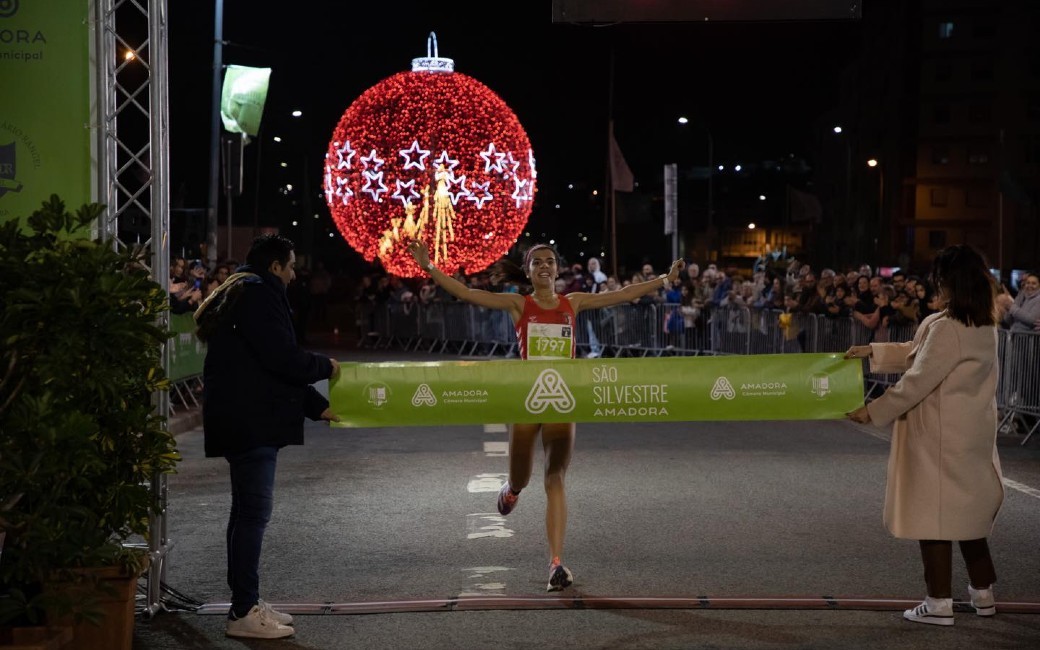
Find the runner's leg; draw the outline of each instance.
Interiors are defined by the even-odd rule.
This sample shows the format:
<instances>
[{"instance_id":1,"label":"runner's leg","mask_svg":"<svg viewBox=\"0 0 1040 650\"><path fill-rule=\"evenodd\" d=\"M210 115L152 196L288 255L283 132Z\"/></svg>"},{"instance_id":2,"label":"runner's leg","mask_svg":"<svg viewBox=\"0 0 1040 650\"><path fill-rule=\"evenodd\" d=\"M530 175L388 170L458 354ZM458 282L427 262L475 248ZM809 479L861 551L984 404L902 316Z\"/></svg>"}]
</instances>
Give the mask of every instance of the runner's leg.
<instances>
[{"instance_id":1,"label":"runner's leg","mask_svg":"<svg viewBox=\"0 0 1040 650\"><path fill-rule=\"evenodd\" d=\"M575 425L571 423L542 424L542 439L545 456L545 469L544 484L547 498L546 517L546 530L551 559L555 557L562 557L567 523L567 506L565 494L565 474L570 462L575 440Z\"/></svg>"}]
</instances>

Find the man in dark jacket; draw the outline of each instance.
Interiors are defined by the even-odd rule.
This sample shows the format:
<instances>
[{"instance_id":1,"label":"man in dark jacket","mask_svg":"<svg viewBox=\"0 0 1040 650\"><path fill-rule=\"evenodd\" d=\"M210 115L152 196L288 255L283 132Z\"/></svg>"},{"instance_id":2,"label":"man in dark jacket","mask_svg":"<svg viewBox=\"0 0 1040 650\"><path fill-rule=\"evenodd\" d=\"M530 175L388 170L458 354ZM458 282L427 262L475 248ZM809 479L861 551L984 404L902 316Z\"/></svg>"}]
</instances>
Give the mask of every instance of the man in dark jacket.
<instances>
[{"instance_id":1,"label":"man in dark jacket","mask_svg":"<svg viewBox=\"0 0 1040 650\"><path fill-rule=\"evenodd\" d=\"M259 561L264 533L272 512L276 458L281 446L304 443L303 419L337 421L327 401L311 384L337 375L340 365L333 359L308 352L298 346L285 288L295 279L295 255L293 242L278 235L263 235L255 240L243 265L198 310L195 317L208 346L204 369L204 396L203 413L206 457L222 456L229 462L232 492L231 510L226 535L228 559L227 579L233 595L226 630L228 636L256 638L281 638L293 635L292 616L274 610L259 597Z\"/></svg>"}]
</instances>

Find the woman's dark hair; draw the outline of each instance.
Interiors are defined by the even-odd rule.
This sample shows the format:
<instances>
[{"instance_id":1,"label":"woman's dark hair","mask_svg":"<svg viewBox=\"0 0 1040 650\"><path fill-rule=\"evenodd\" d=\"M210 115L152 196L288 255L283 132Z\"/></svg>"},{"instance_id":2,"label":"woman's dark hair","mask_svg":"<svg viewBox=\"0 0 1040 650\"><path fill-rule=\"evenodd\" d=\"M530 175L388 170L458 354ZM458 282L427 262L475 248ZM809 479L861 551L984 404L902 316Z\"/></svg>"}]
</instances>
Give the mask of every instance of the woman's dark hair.
<instances>
[{"instance_id":1,"label":"woman's dark hair","mask_svg":"<svg viewBox=\"0 0 1040 650\"><path fill-rule=\"evenodd\" d=\"M507 282L514 282L521 285L531 284L525 272L535 251L542 249L547 249L553 252L559 265L559 257L555 249L547 244L535 244L526 251L523 258L523 266L519 266L509 258L503 258L497 261L490 269L489 276L491 283L497 285Z\"/></svg>"},{"instance_id":2,"label":"woman's dark hair","mask_svg":"<svg viewBox=\"0 0 1040 650\"><path fill-rule=\"evenodd\" d=\"M268 271L272 263L276 261L283 265L287 264L290 258L290 254L294 249L294 243L286 237L276 234L265 234L255 238L246 258L246 262L255 272Z\"/></svg>"},{"instance_id":3,"label":"woman's dark hair","mask_svg":"<svg viewBox=\"0 0 1040 650\"><path fill-rule=\"evenodd\" d=\"M997 321L995 303L996 283L983 256L968 245L955 245L942 250L934 259L931 278L934 286L947 301L946 310L950 316L968 326L982 327L995 325Z\"/></svg>"}]
</instances>

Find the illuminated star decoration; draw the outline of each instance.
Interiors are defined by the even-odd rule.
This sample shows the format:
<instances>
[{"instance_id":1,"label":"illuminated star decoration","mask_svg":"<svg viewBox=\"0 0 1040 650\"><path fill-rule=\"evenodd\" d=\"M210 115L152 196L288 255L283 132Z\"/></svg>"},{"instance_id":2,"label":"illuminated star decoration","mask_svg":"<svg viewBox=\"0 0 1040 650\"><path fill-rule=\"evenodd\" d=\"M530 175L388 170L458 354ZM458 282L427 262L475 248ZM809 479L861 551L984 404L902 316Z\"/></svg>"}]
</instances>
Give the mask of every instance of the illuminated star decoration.
<instances>
[{"instance_id":1,"label":"illuminated star decoration","mask_svg":"<svg viewBox=\"0 0 1040 650\"><path fill-rule=\"evenodd\" d=\"M395 179L396 189L391 198L400 200L404 206L411 203L413 199L419 199L420 197L419 193L414 190L415 180L403 181L400 179ZM402 189L406 189L408 192L407 196L402 194Z\"/></svg>"},{"instance_id":2,"label":"illuminated star decoration","mask_svg":"<svg viewBox=\"0 0 1040 650\"><path fill-rule=\"evenodd\" d=\"M485 161L484 171L489 172L493 171L498 172L504 171L503 162L505 154L497 152L494 143L489 143L487 149L479 154Z\"/></svg>"},{"instance_id":3,"label":"illuminated star decoration","mask_svg":"<svg viewBox=\"0 0 1040 650\"><path fill-rule=\"evenodd\" d=\"M337 160L336 170L345 169L351 169L351 159L356 155L356 151L350 147L349 141L343 143L342 147L336 148Z\"/></svg>"},{"instance_id":4,"label":"illuminated star decoration","mask_svg":"<svg viewBox=\"0 0 1040 650\"><path fill-rule=\"evenodd\" d=\"M430 154L430 150L423 150L419 148L418 140L413 140L411 148L399 150L400 156L405 159L404 169L416 168L422 171L426 169L424 161ZM418 160L412 160L413 155L417 156Z\"/></svg>"}]
</instances>

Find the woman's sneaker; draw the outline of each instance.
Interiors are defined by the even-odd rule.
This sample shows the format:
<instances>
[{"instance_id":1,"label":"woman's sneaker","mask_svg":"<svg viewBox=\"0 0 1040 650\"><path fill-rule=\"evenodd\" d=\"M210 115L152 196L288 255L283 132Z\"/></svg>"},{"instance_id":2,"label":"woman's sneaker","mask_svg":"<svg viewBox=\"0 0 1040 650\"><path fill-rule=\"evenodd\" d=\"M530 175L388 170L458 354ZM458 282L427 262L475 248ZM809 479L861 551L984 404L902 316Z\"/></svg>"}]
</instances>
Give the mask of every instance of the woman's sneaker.
<instances>
[{"instance_id":1,"label":"woman's sneaker","mask_svg":"<svg viewBox=\"0 0 1040 650\"><path fill-rule=\"evenodd\" d=\"M261 609L260 605L254 605L245 617L237 618L228 618L226 625L226 636L233 637L269 639L285 638L294 634L294 628L278 623L268 614L268 610Z\"/></svg>"},{"instance_id":2,"label":"woman's sneaker","mask_svg":"<svg viewBox=\"0 0 1040 650\"><path fill-rule=\"evenodd\" d=\"M272 606L261 599L259 599L257 604L262 610L266 611L268 616L273 619L279 624L288 626L293 625L293 617L288 613L277 611Z\"/></svg>"},{"instance_id":3,"label":"woman's sneaker","mask_svg":"<svg viewBox=\"0 0 1040 650\"><path fill-rule=\"evenodd\" d=\"M952 598L943 599L939 598L926 597L925 601L914 608L904 611L904 618L910 621L935 625L950 626L954 624L954 619L952 605Z\"/></svg>"},{"instance_id":4,"label":"woman's sneaker","mask_svg":"<svg viewBox=\"0 0 1040 650\"><path fill-rule=\"evenodd\" d=\"M549 592L561 590L571 585L573 581L572 572L562 565L558 557L554 557L550 564L549 573L549 580L547 590Z\"/></svg>"},{"instance_id":5,"label":"woman's sneaker","mask_svg":"<svg viewBox=\"0 0 1040 650\"><path fill-rule=\"evenodd\" d=\"M502 516L508 515L515 507L519 498L519 493L513 492L510 485L507 481L500 490L497 502L497 509Z\"/></svg>"},{"instance_id":6,"label":"woman's sneaker","mask_svg":"<svg viewBox=\"0 0 1040 650\"><path fill-rule=\"evenodd\" d=\"M976 590L969 583L968 590L971 604L978 616L992 616L996 614L995 600L991 585L989 588Z\"/></svg>"}]
</instances>

